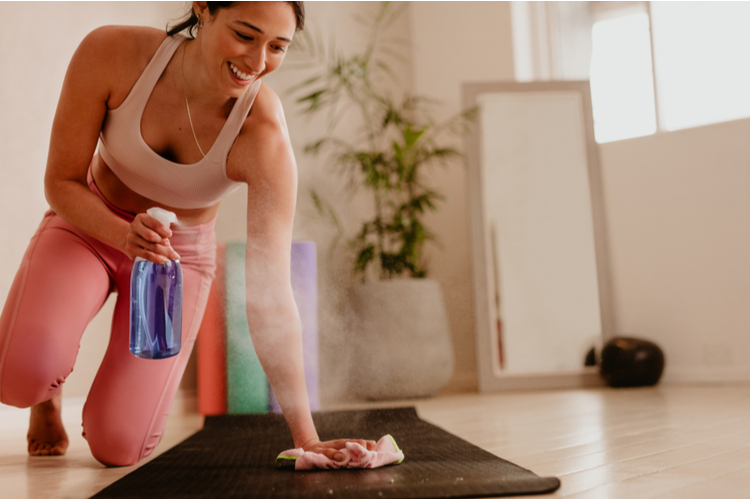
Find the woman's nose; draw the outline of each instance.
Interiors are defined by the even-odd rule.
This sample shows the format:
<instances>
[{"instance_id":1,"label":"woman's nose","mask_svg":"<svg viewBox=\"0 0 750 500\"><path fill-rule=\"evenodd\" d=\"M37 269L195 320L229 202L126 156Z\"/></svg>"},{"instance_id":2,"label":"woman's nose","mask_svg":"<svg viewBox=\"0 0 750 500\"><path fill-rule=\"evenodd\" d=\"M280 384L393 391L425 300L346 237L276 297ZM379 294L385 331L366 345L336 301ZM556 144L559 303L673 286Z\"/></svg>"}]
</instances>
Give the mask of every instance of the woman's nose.
<instances>
[{"instance_id":1,"label":"woman's nose","mask_svg":"<svg viewBox=\"0 0 750 500\"><path fill-rule=\"evenodd\" d=\"M245 62L250 70L257 74L262 73L265 69L265 48L261 47L256 47L258 48L253 48L251 52L244 58Z\"/></svg>"}]
</instances>

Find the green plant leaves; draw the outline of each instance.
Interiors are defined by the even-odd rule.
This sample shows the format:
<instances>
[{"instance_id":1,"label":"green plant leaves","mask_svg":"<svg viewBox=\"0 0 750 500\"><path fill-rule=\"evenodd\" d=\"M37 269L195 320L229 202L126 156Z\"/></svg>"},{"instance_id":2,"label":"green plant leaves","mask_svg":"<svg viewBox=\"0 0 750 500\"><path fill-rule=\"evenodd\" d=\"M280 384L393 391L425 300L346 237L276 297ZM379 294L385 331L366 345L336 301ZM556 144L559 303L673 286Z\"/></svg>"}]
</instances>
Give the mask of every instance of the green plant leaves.
<instances>
[{"instance_id":1,"label":"green plant leaves","mask_svg":"<svg viewBox=\"0 0 750 500\"><path fill-rule=\"evenodd\" d=\"M312 154L330 153L330 162L339 174L345 177L350 191L363 190L373 196L374 215L362 223L359 231L349 242L354 255L354 274L364 278L373 265L378 279L391 279L400 276L425 277L427 273L422 262L422 251L425 243L436 238L424 225L422 219L427 212L435 211L445 198L425 184L427 168L435 164L445 164L448 160L462 157L461 151L438 144L443 133L462 134L467 121L473 120L472 110L464 111L442 123L435 123L431 116L431 108L436 102L425 97L407 95L397 103L378 83L385 77L398 81L398 74L388 62L406 60L403 56L405 40L395 37L383 37L383 32L399 18L407 7L406 3L393 4L384 2L370 20L357 19L370 28L369 37L363 50L348 56L334 51L326 51L319 39L307 38L299 51L319 60L322 67L318 73L304 80L291 89L304 114L314 115L326 111L329 134L307 145L304 152ZM313 201L319 214L343 227L328 203L312 190ZM349 126L344 133L336 133L336 129L346 113L356 113L360 128Z\"/></svg>"}]
</instances>

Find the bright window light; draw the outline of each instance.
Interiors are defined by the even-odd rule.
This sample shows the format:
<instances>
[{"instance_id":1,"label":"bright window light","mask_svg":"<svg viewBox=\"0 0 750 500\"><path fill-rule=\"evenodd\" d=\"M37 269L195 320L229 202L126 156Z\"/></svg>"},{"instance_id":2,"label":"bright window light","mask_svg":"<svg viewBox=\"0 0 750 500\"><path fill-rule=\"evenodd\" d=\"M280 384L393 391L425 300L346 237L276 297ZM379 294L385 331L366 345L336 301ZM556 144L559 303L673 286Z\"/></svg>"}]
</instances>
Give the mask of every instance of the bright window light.
<instances>
[{"instance_id":1,"label":"bright window light","mask_svg":"<svg viewBox=\"0 0 750 500\"><path fill-rule=\"evenodd\" d=\"M648 15L644 12L594 22L592 33L592 55L590 77L594 123L596 141L600 143L653 134L656 130L656 118Z\"/></svg>"},{"instance_id":2,"label":"bright window light","mask_svg":"<svg viewBox=\"0 0 750 500\"><path fill-rule=\"evenodd\" d=\"M651 7L654 31L654 52L661 123L665 130L673 130L746 117L750 117L750 13L750 2L652 2Z\"/></svg>"}]
</instances>

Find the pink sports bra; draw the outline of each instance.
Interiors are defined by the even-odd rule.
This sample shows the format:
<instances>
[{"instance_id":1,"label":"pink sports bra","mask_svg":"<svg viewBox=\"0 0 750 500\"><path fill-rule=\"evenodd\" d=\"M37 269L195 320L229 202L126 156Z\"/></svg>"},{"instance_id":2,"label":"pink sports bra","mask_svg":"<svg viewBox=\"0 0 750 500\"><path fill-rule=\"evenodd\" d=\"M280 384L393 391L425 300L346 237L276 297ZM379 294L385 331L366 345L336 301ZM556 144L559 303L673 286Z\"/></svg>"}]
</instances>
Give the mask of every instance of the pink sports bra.
<instances>
[{"instance_id":1,"label":"pink sports bra","mask_svg":"<svg viewBox=\"0 0 750 500\"><path fill-rule=\"evenodd\" d=\"M177 49L187 38L180 34L165 39L125 99L119 107L108 111L100 135L99 153L108 166L123 183L136 193L174 208L187 209L204 208L215 204L242 184L231 180L226 173L226 163L227 157L260 88L260 81L255 82L236 102L218 137L203 159L193 164L179 164L163 158L149 147L143 139L140 128L142 114L153 88Z\"/></svg>"}]
</instances>

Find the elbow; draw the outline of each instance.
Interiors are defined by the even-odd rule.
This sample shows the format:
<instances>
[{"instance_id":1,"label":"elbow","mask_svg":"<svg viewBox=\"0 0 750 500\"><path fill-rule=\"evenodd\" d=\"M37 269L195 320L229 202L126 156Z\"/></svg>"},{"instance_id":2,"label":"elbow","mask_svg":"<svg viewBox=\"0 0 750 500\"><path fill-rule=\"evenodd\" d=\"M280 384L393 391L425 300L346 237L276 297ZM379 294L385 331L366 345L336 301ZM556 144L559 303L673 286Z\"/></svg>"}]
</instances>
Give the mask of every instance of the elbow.
<instances>
[{"instance_id":1,"label":"elbow","mask_svg":"<svg viewBox=\"0 0 750 500\"><path fill-rule=\"evenodd\" d=\"M50 207L55 211L56 203L56 196L58 193L57 183L47 174L44 179L44 195L47 202Z\"/></svg>"},{"instance_id":2,"label":"elbow","mask_svg":"<svg viewBox=\"0 0 750 500\"><path fill-rule=\"evenodd\" d=\"M298 312L296 306L292 298L291 302L287 300L281 301L268 300L258 301L254 301L248 300L246 306L248 316L267 319L274 318L282 318L287 321L291 318L298 317Z\"/></svg>"},{"instance_id":3,"label":"elbow","mask_svg":"<svg viewBox=\"0 0 750 500\"><path fill-rule=\"evenodd\" d=\"M53 177L49 175L45 175L44 184L44 195L48 204L52 210L59 213L59 209L61 204L61 198L65 188L64 181Z\"/></svg>"},{"instance_id":4,"label":"elbow","mask_svg":"<svg viewBox=\"0 0 750 500\"><path fill-rule=\"evenodd\" d=\"M293 300L289 301L275 301L271 300L257 301L247 301L246 310L251 336L258 334L265 331L272 332L276 335L282 332L301 331L301 323L297 308Z\"/></svg>"},{"instance_id":5,"label":"elbow","mask_svg":"<svg viewBox=\"0 0 750 500\"><path fill-rule=\"evenodd\" d=\"M83 185L88 189L88 183L86 179L68 179L57 177L51 174L49 171L45 174L44 181L44 195L47 202L51 209L56 212L59 212L59 208L63 205L66 199L70 199L71 196L68 195L68 190L73 182Z\"/></svg>"}]
</instances>

